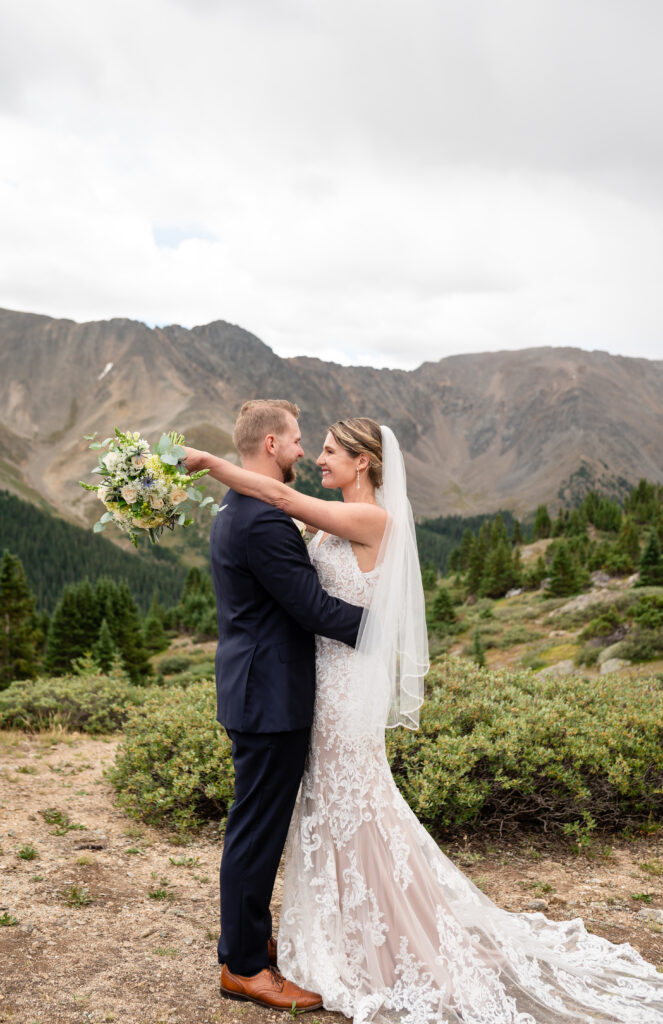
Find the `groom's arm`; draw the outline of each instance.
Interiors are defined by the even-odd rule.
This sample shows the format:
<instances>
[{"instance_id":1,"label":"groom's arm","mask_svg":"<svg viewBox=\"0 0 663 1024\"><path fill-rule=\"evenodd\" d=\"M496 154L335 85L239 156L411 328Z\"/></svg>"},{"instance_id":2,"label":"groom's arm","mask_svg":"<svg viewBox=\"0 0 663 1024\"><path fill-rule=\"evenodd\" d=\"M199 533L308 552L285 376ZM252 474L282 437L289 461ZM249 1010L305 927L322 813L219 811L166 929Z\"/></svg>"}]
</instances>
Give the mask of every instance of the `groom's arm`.
<instances>
[{"instance_id":1,"label":"groom's arm","mask_svg":"<svg viewBox=\"0 0 663 1024\"><path fill-rule=\"evenodd\" d=\"M363 609L328 594L321 586L316 572L309 559L305 544L294 523L279 510L267 507L252 523L247 535L247 558L250 569L261 584L280 605L307 631L341 641L351 646L355 645Z\"/></svg>"}]
</instances>

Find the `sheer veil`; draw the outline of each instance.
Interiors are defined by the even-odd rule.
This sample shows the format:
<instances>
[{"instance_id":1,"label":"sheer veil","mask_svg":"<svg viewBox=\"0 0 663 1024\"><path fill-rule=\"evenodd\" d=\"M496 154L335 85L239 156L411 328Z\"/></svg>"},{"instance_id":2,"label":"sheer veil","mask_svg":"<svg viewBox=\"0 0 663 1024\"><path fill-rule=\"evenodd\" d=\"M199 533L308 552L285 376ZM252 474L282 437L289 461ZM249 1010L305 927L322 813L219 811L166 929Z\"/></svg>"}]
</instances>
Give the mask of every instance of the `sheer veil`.
<instances>
[{"instance_id":1,"label":"sheer veil","mask_svg":"<svg viewBox=\"0 0 663 1024\"><path fill-rule=\"evenodd\" d=\"M407 497L405 468L400 448L392 430L384 424L381 428L383 455L383 486L375 493L379 503L389 514L376 565L378 575L370 607L364 611L360 627L353 667L353 678L344 731L350 739L400 725L416 730L419 723L419 710L423 702L423 681L429 665L424 598L412 510Z\"/></svg>"}]
</instances>

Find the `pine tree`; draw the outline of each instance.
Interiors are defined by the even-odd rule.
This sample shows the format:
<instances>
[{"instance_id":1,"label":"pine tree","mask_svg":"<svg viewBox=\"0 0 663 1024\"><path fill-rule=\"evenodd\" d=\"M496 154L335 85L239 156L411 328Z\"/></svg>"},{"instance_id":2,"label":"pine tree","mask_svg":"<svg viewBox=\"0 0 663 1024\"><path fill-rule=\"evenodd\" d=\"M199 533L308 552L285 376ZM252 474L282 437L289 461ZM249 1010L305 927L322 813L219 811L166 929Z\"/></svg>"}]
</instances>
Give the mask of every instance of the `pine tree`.
<instances>
[{"instance_id":1,"label":"pine tree","mask_svg":"<svg viewBox=\"0 0 663 1024\"><path fill-rule=\"evenodd\" d=\"M578 592L582 585L582 577L577 563L566 541L559 541L556 545L551 565L551 572L548 590L552 596L567 596Z\"/></svg>"},{"instance_id":2,"label":"pine tree","mask_svg":"<svg viewBox=\"0 0 663 1024\"><path fill-rule=\"evenodd\" d=\"M139 683L146 676L150 675L152 671L148 658L148 653L144 645L140 620L136 606L126 583L122 582L108 586L108 580L101 590L101 594L106 594L105 614L111 635L121 654L126 670L133 682Z\"/></svg>"},{"instance_id":3,"label":"pine tree","mask_svg":"<svg viewBox=\"0 0 663 1024\"><path fill-rule=\"evenodd\" d=\"M512 540L512 544L515 546L523 543L523 539L521 525L518 519L514 519L514 524Z\"/></svg>"},{"instance_id":4,"label":"pine tree","mask_svg":"<svg viewBox=\"0 0 663 1024\"><path fill-rule=\"evenodd\" d=\"M35 609L35 599L28 586L20 559L5 549L0 566L0 689L3 689L16 679L34 678L37 672L38 650L41 635Z\"/></svg>"},{"instance_id":5,"label":"pine tree","mask_svg":"<svg viewBox=\"0 0 663 1024\"><path fill-rule=\"evenodd\" d=\"M638 530L633 521L630 517L624 515L617 543L619 550L627 556L633 565L638 563L640 555L640 542Z\"/></svg>"},{"instance_id":6,"label":"pine tree","mask_svg":"<svg viewBox=\"0 0 663 1024\"><path fill-rule=\"evenodd\" d=\"M71 670L74 661L84 655L86 651L91 650L97 638L99 626L93 592L85 588L81 597L81 584L68 584L63 590L50 622L46 646L45 668L51 675L61 675Z\"/></svg>"},{"instance_id":7,"label":"pine tree","mask_svg":"<svg viewBox=\"0 0 663 1024\"><path fill-rule=\"evenodd\" d=\"M431 619L432 623L437 624L446 625L455 621L456 617L451 596L449 590L444 586L440 586L436 592L432 605L431 612Z\"/></svg>"},{"instance_id":8,"label":"pine tree","mask_svg":"<svg viewBox=\"0 0 663 1024\"><path fill-rule=\"evenodd\" d=\"M104 617L101 624L97 641L92 649L93 657L103 672L108 672L115 658L119 653L118 649L114 641L106 618Z\"/></svg>"},{"instance_id":9,"label":"pine tree","mask_svg":"<svg viewBox=\"0 0 663 1024\"><path fill-rule=\"evenodd\" d=\"M485 568L479 592L483 595L495 598L504 595L514 584L514 579L511 547L506 539L500 539L496 545L489 550L485 563Z\"/></svg>"},{"instance_id":10,"label":"pine tree","mask_svg":"<svg viewBox=\"0 0 663 1024\"><path fill-rule=\"evenodd\" d=\"M472 656L477 665L481 667L485 666L485 649L479 628L475 627L473 634Z\"/></svg>"},{"instance_id":11,"label":"pine tree","mask_svg":"<svg viewBox=\"0 0 663 1024\"><path fill-rule=\"evenodd\" d=\"M486 555L486 548L484 536L480 531L479 537L473 539L469 555L467 582L467 586L469 593L476 595L479 591L484 571L484 567Z\"/></svg>"},{"instance_id":12,"label":"pine tree","mask_svg":"<svg viewBox=\"0 0 663 1024\"><path fill-rule=\"evenodd\" d=\"M142 631L143 633L143 642L146 649L151 653L157 653L166 649L169 645L169 641L167 637L160 617L152 612L144 619Z\"/></svg>"},{"instance_id":13,"label":"pine tree","mask_svg":"<svg viewBox=\"0 0 663 1024\"><path fill-rule=\"evenodd\" d=\"M469 567L471 551L475 540L474 536L469 528L466 528L463 533L460 548L460 559L459 568L466 572Z\"/></svg>"},{"instance_id":14,"label":"pine tree","mask_svg":"<svg viewBox=\"0 0 663 1024\"><path fill-rule=\"evenodd\" d=\"M639 586L656 586L663 585L663 559L661 553L661 546L656 531L651 528L639 564Z\"/></svg>"},{"instance_id":15,"label":"pine tree","mask_svg":"<svg viewBox=\"0 0 663 1024\"><path fill-rule=\"evenodd\" d=\"M427 564L421 568L422 584L423 588L426 592L434 589L437 583L437 572L433 565Z\"/></svg>"},{"instance_id":16,"label":"pine tree","mask_svg":"<svg viewBox=\"0 0 663 1024\"><path fill-rule=\"evenodd\" d=\"M534 529L533 536L535 540L549 537L551 533L551 522L546 505L543 504L538 506L535 516Z\"/></svg>"}]
</instances>

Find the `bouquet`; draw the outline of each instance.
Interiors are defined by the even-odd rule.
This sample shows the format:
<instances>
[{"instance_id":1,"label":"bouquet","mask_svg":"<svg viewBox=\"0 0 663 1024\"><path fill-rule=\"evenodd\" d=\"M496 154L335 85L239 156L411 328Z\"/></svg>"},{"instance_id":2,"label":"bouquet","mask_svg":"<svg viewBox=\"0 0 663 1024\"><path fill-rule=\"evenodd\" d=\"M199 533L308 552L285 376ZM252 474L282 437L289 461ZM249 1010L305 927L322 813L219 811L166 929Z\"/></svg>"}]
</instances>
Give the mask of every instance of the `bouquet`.
<instances>
[{"instance_id":1,"label":"bouquet","mask_svg":"<svg viewBox=\"0 0 663 1024\"><path fill-rule=\"evenodd\" d=\"M191 502L199 502L201 508L213 502L211 497L203 498L202 491L192 484L209 471L205 469L188 476L183 460L185 455L182 436L173 432L163 435L151 453L147 442L136 432L124 433L115 428L115 434L101 442L97 441L95 435L86 436L91 448L106 452L98 456L98 465L91 471L102 475L102 481L94 486L80 481L82 487L89 491L95 491L107 510L94 525L94 532L102 532L110 522L129 534L133 544L137 547L137 530L146 530L152 543L156 543L164 528L172 530L178 525L185 527L193 524L193 519L187 517ZM217 511L218 506L212 505L212 514Z\"/></svg>"}]
</instances>

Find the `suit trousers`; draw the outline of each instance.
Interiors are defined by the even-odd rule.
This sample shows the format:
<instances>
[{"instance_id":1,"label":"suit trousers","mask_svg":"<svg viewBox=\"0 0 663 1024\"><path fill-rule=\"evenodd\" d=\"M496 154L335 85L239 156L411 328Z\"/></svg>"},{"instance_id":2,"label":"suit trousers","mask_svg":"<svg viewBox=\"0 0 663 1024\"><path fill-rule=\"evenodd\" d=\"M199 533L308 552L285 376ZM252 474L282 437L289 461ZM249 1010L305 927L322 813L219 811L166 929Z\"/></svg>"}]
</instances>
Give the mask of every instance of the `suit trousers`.
<instances>
[{"instance_id":1,"label":"suit trousers","mask_svg":"<svg viewBox=\"0 0 663 1024\"><path fill-rule=\"evenodd\" d=\"M235 771L235 798L228 815L220 873L221 931L218 947L219 963L226 963L232 973L251 976L268 966L267 942L272 932L270 904L274 883L306 761L310 728L274 733L246 733L227 729L232 745L232 754Z\"/></svg>"}]
</instances>

